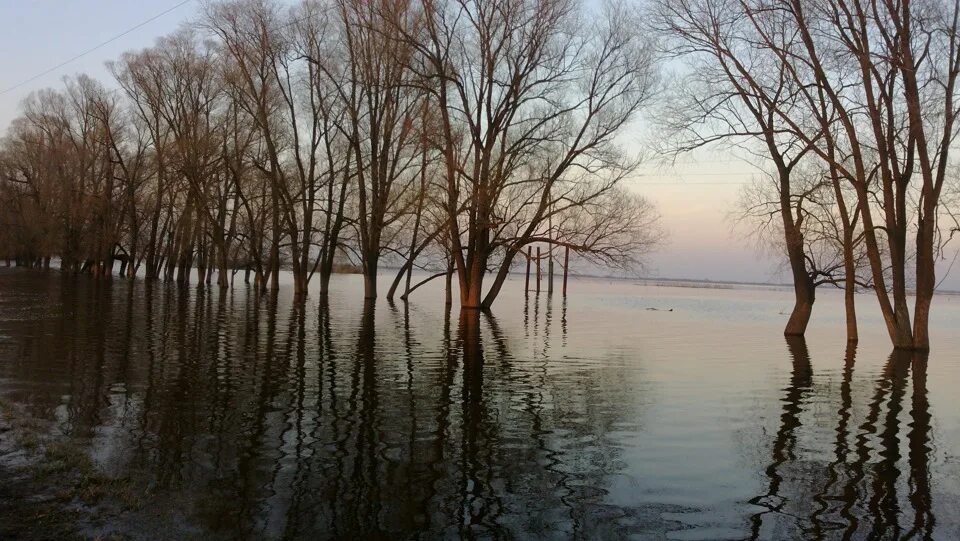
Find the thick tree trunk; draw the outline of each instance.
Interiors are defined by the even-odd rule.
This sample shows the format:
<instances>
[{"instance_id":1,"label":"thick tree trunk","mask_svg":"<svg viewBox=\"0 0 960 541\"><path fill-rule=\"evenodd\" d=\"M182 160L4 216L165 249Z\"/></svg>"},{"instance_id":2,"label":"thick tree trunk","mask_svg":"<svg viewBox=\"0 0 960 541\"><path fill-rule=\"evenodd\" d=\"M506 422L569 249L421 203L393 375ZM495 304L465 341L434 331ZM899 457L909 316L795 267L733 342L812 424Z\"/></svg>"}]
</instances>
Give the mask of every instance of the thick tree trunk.
<instances>
[{"instance_id":1,"label":"thick tree trunk","mask_svg":"<svg viewBox=\"0 0 960 541\"><path fill-rule=\"evenodd\" d=\"M294 293L298 298L306 295L308 284L308 277L306 269L299 265L294 275Z\"/></svg>"},{"instance_id":2,"label":"thick tree trunk","mask_svg":"<svg viewBox=\"0 0 960 541\"><path fill-rule=\"evenodd\" d=\"M329 285L332 273L332 262L330 263L324 261L321 263L320 274L320 282L319 295L326 297L329 292Z\"/></svg>"},{"instance_id":3,"label":"thick tree trunk","mask_svg":"<svg viewBox=\"0 0 960 541\"><path fill-rule=\"evenodd\" d=\"M220 289L226 289L228 286L228 281L227 277L228 273L228 268L227 249L224 247L217 251L218 259L218 273L217 284Z\"/></svg>"},{"instance_id":4,"label":"thick tree trunk","mask_svg":"<svg viewBox=\"0 0 960 541\"><path fill-rule=\"evenodd\" d=\"M472 263L468 268L466 273L467 277L466 283L461 283L461 308L473 310L484 308L482 301L482 289L485 270L485 264L480 261L481 257L475 257Z\"/></svg>"},{"instance_id":5,"label":"thick tree trunk","mask_svg":"<svg viewBox=\"0 0 960 541\"><path fill-rule=\"evenodd\" d=\"M793 281L795 297L795 304L784 331L785 336L803 336L808 326L815 300L815 291L816 287L807 270L806 265L805 250L803 233L799 226L800 218L795 221L790 190L790 170L782 164L778 168L780 187L780 212L784 230L784 238Z\"/></svg>"},{"instance_id":6,"label":"thick tree trunk","mask_svg":"<svg viewBox=\"0 0 960 541\"><path fill-rule=\"evenodd\" d=\"M808 277L804 276L804 280L794 283L795 297L795 304L784 331L784 335L789 336L803 336L807 328L811 316L815 298L815 287Z\"/></svg>"},{"instance_id":7,"label":"thick tree trunk","mask_svg":"<svg viewBox=\"0 0 960 541\"><path fill-rule=\"evenodd\" d=\"M363 263L364 287L364 298L368 300L376 298L377 294L378 259L379 254L368 252Z\"/></svg>"}]
</instances>

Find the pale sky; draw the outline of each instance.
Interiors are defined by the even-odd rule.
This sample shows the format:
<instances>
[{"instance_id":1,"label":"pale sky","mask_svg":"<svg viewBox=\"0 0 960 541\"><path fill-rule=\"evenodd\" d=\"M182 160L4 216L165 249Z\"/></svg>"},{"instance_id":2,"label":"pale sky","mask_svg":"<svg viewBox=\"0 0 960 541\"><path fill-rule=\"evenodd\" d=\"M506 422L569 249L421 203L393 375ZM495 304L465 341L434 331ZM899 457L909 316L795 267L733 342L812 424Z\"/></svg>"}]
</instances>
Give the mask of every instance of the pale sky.
<instances>
[{"instance_id":1,"label":"pale sky","mask_svg":"<svg viewBox=\"0 0 960 541\"><path fill-rule=\"evenodd\" d=\"M62 77L85 72L110 86L113 82L104 64L126 51L150 46L157 37L172 32L184 21L195 16L201 6L199 0L191 0L175 8L183 0L141 1L118 0L5 0L0 3L0 19L6 23L0 39L0 130L4 131L10 120L17 115L20 102L33 90L60 85ZM646 274L665 277L768 282L783 281L785 277L777 274L777 263L760 255L742 231L735 231L728 217L743 186L756 173L753 166L717 151L670 167L649 164L630 185L658 205L669 240L665 247L649 258ZM11 88L116 36L171 8L173 9L110 43L60 68L16 88ZM948 289L960 290L960 269L956 269L943 284ZM635 134L627 134L627 138L642 140L642 118Z\"/></svg>"}]
</instances>

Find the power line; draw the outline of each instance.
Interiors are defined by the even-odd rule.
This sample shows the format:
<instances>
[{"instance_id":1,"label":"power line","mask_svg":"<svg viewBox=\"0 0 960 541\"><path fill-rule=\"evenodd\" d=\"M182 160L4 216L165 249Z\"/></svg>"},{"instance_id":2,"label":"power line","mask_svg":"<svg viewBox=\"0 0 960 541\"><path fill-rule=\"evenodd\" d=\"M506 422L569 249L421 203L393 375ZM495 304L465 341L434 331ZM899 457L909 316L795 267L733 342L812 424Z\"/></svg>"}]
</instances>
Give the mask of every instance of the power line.
<instances>
[{"instance_id":1,"label":"power line","mask_svg":"<svg viewBox=\"0 0 960 541\"><path fill-rule=\"evenodd\" d=\"M687 187L724 186L744 186L746 183L734 182L688 182L678 181L676 182L666 182L636 183L635 187L654 187L661 186L681 188Z\"/></svg>"},{"instance_id":2,"label":"power line","mask_svg":"<svg viewBox=\"0 0 960 541\"><path fill-rule=\"evenodd\" d=\"M1 96L11 91L21 87L63 67L125 36L159 18L175 10L192 1L193 0L182 0L182 1L166 10L151 17L91 48L86 50L67 60L40 73L2 91L0 91Z\"/></svg>"}]
</instances>

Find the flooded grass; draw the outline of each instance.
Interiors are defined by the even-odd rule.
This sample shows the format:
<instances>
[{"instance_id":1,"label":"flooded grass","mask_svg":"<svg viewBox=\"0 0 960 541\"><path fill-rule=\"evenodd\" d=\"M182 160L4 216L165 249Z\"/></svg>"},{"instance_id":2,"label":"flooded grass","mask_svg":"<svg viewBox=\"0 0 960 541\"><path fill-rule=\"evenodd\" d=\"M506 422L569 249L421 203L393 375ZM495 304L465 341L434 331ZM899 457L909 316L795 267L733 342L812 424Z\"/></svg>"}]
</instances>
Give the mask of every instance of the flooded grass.
<instances>
[{"instance_id":1,"label":"flooded grass","mask_svg":"<svg viewBox=\"0 0 960 541\"><path fill-rule=\"evenodd\" d=\"M8 401L0 401L0 473L5 481L0 497L0 539L125 539L125 535L118 533L102 535L89 533L100 524L112 522L119 513L138 509L143 503L143 492L128 479L109 477L97 469L81 442L50 435L50 422L35 418Z\"/></svg>"}]
</instances>

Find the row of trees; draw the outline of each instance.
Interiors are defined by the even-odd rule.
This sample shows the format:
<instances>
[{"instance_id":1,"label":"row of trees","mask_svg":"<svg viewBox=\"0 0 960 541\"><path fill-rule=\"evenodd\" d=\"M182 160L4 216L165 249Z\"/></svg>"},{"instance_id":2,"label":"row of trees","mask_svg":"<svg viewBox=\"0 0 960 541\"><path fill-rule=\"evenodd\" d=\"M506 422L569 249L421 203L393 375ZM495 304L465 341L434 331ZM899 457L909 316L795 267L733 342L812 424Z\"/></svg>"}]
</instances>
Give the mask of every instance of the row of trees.
<instances>
[{"instance_id":1,"label":"row of trees","mask_svg":"<svg viewBox=\"0 0 960 541\"><path fill-rule=\"evenodd\" d=\"M619 147L618 139L650 95L655 78L651 51L640 35L635 13L624 7L587 8L578 0L305 0L293 6L273 0L238 0L205 4L201 18L146 50L128 53L109 65L114 79L108 86L83 75L66 80L64 88L39 91L27 99L0 146L0 253L24 265L48 265L56 257L65 271L111 276L119 260L121 275L188 282L195 269L201 282L228 288L239 270L260 289L278 289L280 268L290 268L296 292L303 295L316 273L324 295L338 263L362 268L366 298L376 297L379 268L386 259L399 268L390 297L415 268L438 268L437 276L456 276L463 308L491 307L518 254L535 242L568 247L583 258L613 266L629 266L658 241L655 211L648 202L621 187L638 162Z\"/></svg>"},{"instance_id":2,"label":"row of trees","mask_svg":"<svg viewBox=\"0 0 960 541\"><path fill-rule=\"evenodd\" d=\"M956 167L950 155L957 137L957 77L960 72L960 4L955 0L653 0L653 20L668 53L682 59L692 70L664 115L672 129L671 151L683 151L723 141L746 149L767 165L768 173L744 199L745 214L778 234L778 245L789 262L797 299L785 333L791 336L804 334L819 284L841 284L846 291L848 339L858 339L854 295L859 286L874 290L893 345L899 348L929 349L928 320L936 284L935 265L947 240L959 228L949 200L956 194ZM915 293L912 319L908 293Z\"/></svg>"},{"instance_id":3,"label":"row of trees","mask_svg":"<svg viewBox=\"0 0 960 541\"><path fill-rule=\"evenodd\" d=\"M317 272L324 294L337 261L348 261L363 269L366 297L375 297L379 267L387 258L399 267L390 296L415 268L434 268L436 277L456 275L463 308L490 307L517 257L532 243L568 246L583 256L614 266L627 266L657 241L656 214L647 202L621 188L638 163L617 145L626 128L652 95L656 71L647 35L692 69L663 103L661 119L670 153L722 142L734 144L758 157L768 173L744 199L746 214L775 235L790 267L796 300L785 334L805 333L819 285L830 284L845 288L848 338L857 340L855 293L861 287L873 289L895 347L928 349L928 320L936 284L935 265L958 223L951 211L956 166L949 156L957 135L956 83L960 68L957 1L877 0L652 0L644 21L623 5L586 6L575 0L308 0L291 7L269 0L239 0L207 4L200 20L149 49L125 55L111 66L116 82L109 88L82 76L31 97L0 147L2 249L27 264L58 256L64 269L109 274L119 258L122 274L187 281L191 269L227 288L231 273L244 268L261 288L277 288L280 267L289 266L300 294Z\"/></svg>"}]
</instances>

